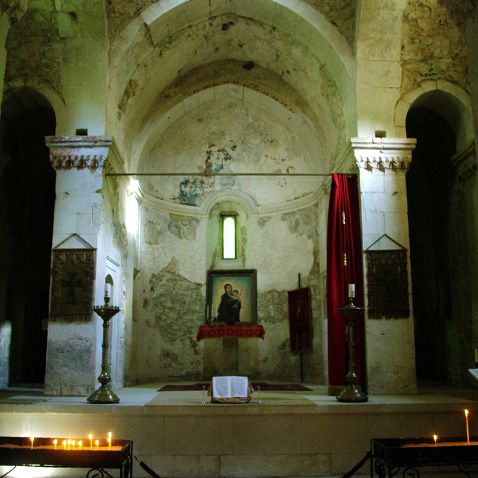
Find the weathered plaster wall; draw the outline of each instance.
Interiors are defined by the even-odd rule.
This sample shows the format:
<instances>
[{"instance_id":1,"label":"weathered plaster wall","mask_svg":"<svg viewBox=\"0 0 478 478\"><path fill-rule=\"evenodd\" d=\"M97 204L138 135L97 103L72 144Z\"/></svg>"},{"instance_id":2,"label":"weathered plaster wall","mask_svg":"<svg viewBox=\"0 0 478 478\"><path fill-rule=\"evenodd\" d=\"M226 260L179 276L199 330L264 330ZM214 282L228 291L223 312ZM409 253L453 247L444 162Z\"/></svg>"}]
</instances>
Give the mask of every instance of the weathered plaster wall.
<instances>
[{"instance_id":1,"label":"weathered plaster wall","mask_svg":"<svg viewBox=\"0 0 478 478\"><path fill-rule=\"evenodd\" d=\"M271 112L258 105L249 103L239 98L225 98L204 105L181 118L161 135L161 139L146 158L143 171L153 173L177 172L192 173L258 173L262 174L289 173L311 173L320 170L321 164L313 154L317 149L314 136L307 135L311 130L296 131L290 125L291 112ZM196 206L200 205L208 195L225 190L242 192L250 196L257 206L274 206L313 195L317 187L317 178L251 177L232 176L220 178L191 176L183 177L152 176L142 180L142 190L158 199Z\"/></svg>"},{"instance_id":2,"label":"weathered plaster wall","mask_svg":"<svg viewBox=\"0 0 478 478\"><path fill-rule=\"evenodd\" d=\"M219 233L213 234L219 223L216 217L202 218L166 214L151 206L143 206L141 257L135 283L135 324L138 332L136 338L138 381L143 382L163 378L208 378L223 371L222 340L207 340L197 343L195 337L199 326L205 319L206 270L224 268L224 263L214 251L218 244L208 247L208 242L218 239ZM243 257L228 267L256 269L258 278L257 308L259 321L266 329L266 340L239 340L239 373L255 377L295 380L300 378L299 359L289 351L289 335L287 291L297 287L298 272L302 277L302 285L311 287L313 316L314 352L304 355L304 368L307 379L316 382L323 382L322 365L320 307L321 301L318 285L318 266L319 240L317 232L317 206L311 206L301 210L264 216L254 215L241 218L241 240L247 238L241 246ZM277 263L281 263L281 271L277 270Z\"/></svg>"},{"instance_id":3,"label":"weathered plaster wall","mask_svg":"<svg viewBox=\"0 0 478 478\"><path fill-rule=\"evenodd\" d=\"M144 204L141 209L141 223L140 228L142 240L139 246L141 252L134 284L134 320L137 379L141 382L149 381L163 377L174 378L196 378L202 374L202 359L201 346L194 340L199 325L204 322L206 265L205 260L205 233L206 219L184 216L171 215Z\"/></svg>"},{"instance_id":4,"label":"weathered plaster wall","mask_svg":"<svg viewBox=\"0 0 478 478\"><path fill-rule=\"evenodd\" d=\"M135 212L127 210L127 200L137 201L135 197L128 194L128 178L104 177L102 186L103 204L103 212L101 238L105 252L104 277L109 275L113 282L110 304L120 307L120 312L110 321L110 363L113 388L118 388L126 384L133 384L136 376L132 339L133 330L132 325L132 280L136 258L136 231L127 231L127 215ZM110 159L106 168L107 173L114 171L115 158L114 153L110 153Z\"/></svg>"}]
</instances>

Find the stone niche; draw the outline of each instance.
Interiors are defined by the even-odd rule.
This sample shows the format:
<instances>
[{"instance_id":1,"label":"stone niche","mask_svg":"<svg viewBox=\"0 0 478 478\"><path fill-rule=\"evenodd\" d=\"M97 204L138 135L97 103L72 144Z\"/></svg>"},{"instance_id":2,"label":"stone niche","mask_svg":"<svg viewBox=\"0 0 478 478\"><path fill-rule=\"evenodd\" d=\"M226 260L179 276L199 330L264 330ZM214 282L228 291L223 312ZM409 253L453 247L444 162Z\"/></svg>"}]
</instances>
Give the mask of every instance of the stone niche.
<instances>
[{"instance_id":1,"label":"stone niche","mask_svg":"<svg viewBox=\"0 0 478 478\"><path fill-rule=\"evenodd\" d=\"M300 379L299 356L290 353L287 291L297 288L300 273L303 286L311 287L313 299L312 317L317 346L306 359L305 378L319 383L323 381L319 284L319 218L316 193L319 186L317 178L286 178L282 176L247 177L238 175L211 177L191 174L171 177L148 176L141 180L141 189L146 200L141 203L140 254L134 285L134 311L138 381L143 382L161 379L206 379L221 371L222 349L221 339L196 341L197 328L205 321L207 271L213 269L257 269L257 315L266 332L265 339L240 339L238 372L255 378ZM211 105L195 109L161 134L161 139L144 158L141 170L153 172L227 172L232 173L313 171L315 166L310 151L311 143L288 125L287 120L260 107L231 98L224 98ZM220 258L220 211L238 212L238 258L228 262Z\"/></svg>"}]
</instances>

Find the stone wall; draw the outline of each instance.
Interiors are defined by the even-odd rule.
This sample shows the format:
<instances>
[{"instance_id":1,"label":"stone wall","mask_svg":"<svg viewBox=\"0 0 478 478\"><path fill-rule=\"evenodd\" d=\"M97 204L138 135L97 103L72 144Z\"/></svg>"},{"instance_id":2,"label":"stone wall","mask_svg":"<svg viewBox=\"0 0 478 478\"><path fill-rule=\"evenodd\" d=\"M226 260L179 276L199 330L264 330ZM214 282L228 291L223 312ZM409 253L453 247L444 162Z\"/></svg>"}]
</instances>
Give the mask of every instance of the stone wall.
<instances>
[{"instance_id":1,"label":"stone wall","mask_svg":"<svg viewBox=\"0 0 478 478\"><path fill-rule=\"evenodd\" d=\"M467 78L467 53L463 28L459 28L449 15L447 9L441 5L439 0L409 0L408 4L403 13L403 33L401 62L402 66L402 91L407 91L416 87L422 80L439 79L444 79L456 84L469 91L469 84Z\"/></svg>"},{"instance_id":2,"label":"stone wall","mask_svg":"<svg viewBox=\"0 0 478 478\"><path fill-rule=\"evenodd\" d=\"M89 134L100 135L105 133L106 78L107 62L106 53L105 22L103 2L90 0L74 2L67 0L58 0L54 2L47 2L43 0L31 0L25 13L10 29L6 42L7 56L5 75L5 89L26 85L43 92L58 109L55 112L57 116L57 134L73 135L77 128L88 129ZM66 106L68 111L62 109Z\"/></svg>"}]
</instances>

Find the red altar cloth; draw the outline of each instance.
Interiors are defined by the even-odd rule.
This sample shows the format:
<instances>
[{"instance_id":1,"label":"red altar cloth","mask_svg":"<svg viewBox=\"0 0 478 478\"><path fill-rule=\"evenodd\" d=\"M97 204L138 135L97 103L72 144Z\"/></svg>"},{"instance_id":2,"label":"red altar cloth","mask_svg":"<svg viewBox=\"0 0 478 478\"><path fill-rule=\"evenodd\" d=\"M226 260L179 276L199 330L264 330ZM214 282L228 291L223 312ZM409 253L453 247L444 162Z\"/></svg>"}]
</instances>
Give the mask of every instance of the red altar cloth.
<instances>
[{"instance_id":1,"label":"red altar cloth","mask_svg":"<svg viewBox=\"0 0 478 478\"><path fill-rule=\"evenodd\" d=\"M202 339L213 338L231 337L252 338L264 338L265 331L262 325L256 324L240 324L236 325L218 324L206 324L200 326L196 337L198 342Z\"/></svg>"}]
</instances>

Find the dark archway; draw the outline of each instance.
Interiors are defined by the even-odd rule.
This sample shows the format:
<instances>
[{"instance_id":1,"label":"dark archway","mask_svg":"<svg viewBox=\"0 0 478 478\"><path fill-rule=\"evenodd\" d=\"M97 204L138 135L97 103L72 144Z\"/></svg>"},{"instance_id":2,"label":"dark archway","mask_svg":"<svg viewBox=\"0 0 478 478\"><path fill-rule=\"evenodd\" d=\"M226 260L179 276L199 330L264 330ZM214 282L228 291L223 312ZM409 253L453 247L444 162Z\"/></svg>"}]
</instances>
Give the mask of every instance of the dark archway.
<instances>
[{"instance_id":1,"label":"dark archway","mask_svg":"<svg viewBox=\"0 0 478 478\"><path fill-rule=\"evenodd\" d=\"M49 298L50 265L55 193L55 172L51 165L44 137L55 134L56 122L54 111L44 97L29 88L22 88L8 93L2 107L1 130L0 183L0 225L3 237L0 243L6 273L1 278L2 282L3 298L0 302L0 323L10 323L9 377L8 382L10 386L39 386L44 384Z\"/></svg>"},{"instance_id":2,"label":"dark archway","mask_svg":"<svg viewBox=\"0 0 478 478\"><path fill-rule=\"evenodd\" d=\"M455 172L451 160L456 150L454 133L444 118L432 110L420 107L410 111L407 117L407 136L417 138L417 144L407 176L407 195L408 201L414 312L417 380L419 385L432 384L449 384L453 383L450 364L455 361L453 348L449 344L453 339L451 332L454 319L453 314L450 261L453 260L450 254L450 232L453 188Z\"/></svg>"}]
</instances>

